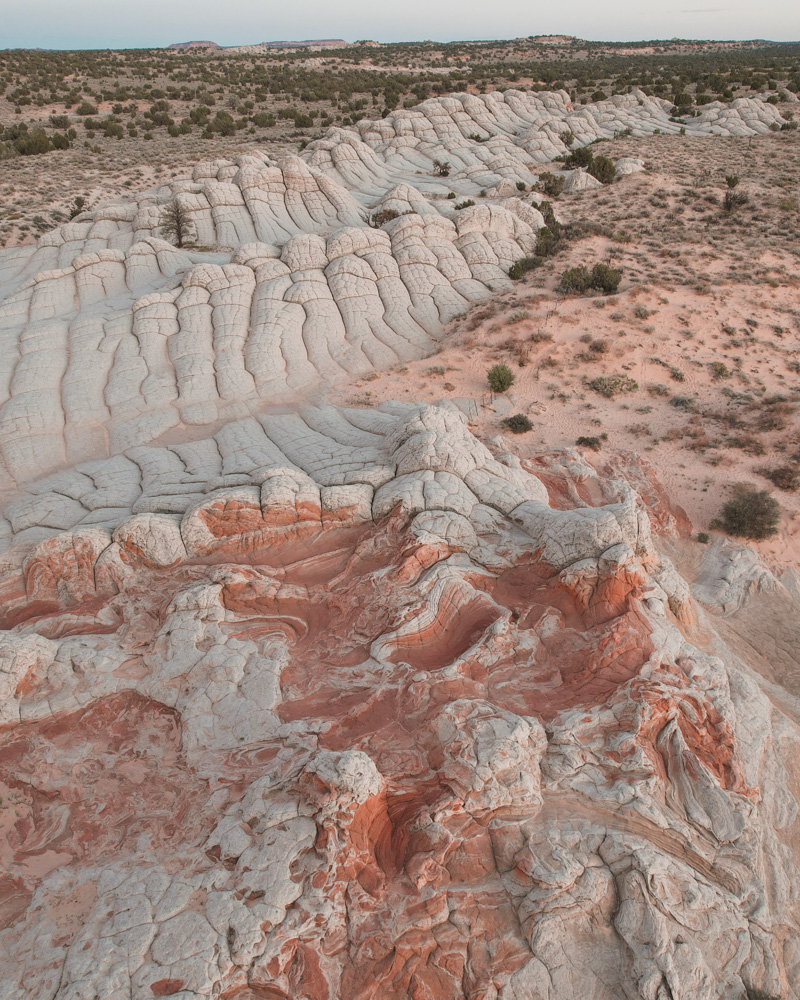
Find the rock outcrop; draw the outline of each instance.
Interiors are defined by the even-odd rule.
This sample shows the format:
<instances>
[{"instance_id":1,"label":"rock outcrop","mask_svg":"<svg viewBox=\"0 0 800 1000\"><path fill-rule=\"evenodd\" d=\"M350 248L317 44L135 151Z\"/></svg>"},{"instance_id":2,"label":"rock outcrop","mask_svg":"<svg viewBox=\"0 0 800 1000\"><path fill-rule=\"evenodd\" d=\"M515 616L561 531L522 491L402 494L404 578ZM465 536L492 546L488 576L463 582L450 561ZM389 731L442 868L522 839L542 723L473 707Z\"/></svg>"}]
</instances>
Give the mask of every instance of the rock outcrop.
<instances>
[{"instance_id":1,"label":"rock outcrop","mask_svg":"<svg viewBox=\"0 0 800 1000\"><path fill-rule=\"evenodd\" d=\"M296 401L306 386L339 380L430 351L445 321L468 304L505 287L509 263L532 250L541 215L502 186L561 149L566 126L583 142L612 128L662 128L663 103L631 95L573 112L565 95L509 94L438 99L320 141L281 167L256 156L197 168L193 182L83 216L28 248L0 255L3 276L0 435L5 480L0 538L0 1000L198 1000L573 1000L739 1000L758 995L800 998L798 590L791 572L777 579L741 546L715 544L689 584L668 555L686 526L646 467L617 462L600 474L573 451L526 461L475 438L458 406L392 402L352 409ZM178 250L157 237L159 203L181 198L214 251ZM457 212L440 200L428 164L446 151L454 191L497 185L496 197ZM766 127L774 108L753 100L697 120L698 131ZM775 601L768 646L757 639L763 599ZM380 208L399 214L378 230L365 223Z\"/></svg>"}]
</instances>

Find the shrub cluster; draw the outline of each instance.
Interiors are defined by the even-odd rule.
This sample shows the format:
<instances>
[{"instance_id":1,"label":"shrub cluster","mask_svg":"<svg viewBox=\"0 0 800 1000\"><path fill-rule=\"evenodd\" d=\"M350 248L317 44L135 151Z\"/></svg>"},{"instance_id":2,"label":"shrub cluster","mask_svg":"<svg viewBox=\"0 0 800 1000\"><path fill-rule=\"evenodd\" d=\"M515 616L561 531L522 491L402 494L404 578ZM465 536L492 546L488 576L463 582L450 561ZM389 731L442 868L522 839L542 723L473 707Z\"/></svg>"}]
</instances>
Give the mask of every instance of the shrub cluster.
<instances>
[{"instance_id":1,"label":"shrub cluster","mask_svg":"<svg viewBox=\"0 0 800 1000\"><path fill-rule=\"evenodd\" d=\"M582 147L567 155L564 160L565 166L572 168L582 167L586 169L588 173L604 184L609 184L614 180L616 173L616 167L611 159L603 155L595 156L588 147Z\"/></svg>"},{"instance_id":2,"label":"shrub cluster","mask_svg":"<svg viewBox=\"0 0 800 1000\"><path fill-rule=\"evenodd\" d=\"M638 383L633 379L628 376L617 373L609 375L599 376L587 383L589 387L607 398L611 398L620 394L632 392L638 389Z\"/></svg>"},{"instance_id":3,"label":"shrub cluster","mask_svg":"<svg viewBox=\"0 0 800 1000\"><path fill-rule=\"evenodd\" d=\"M564 292L582 294L590 290L596 290L608 295L617 291L623 272L603 263L596 263L590 272L586 266L582 265L568 269L562 274L559 284L560 289Z\"/></svg>"}]
</instances>

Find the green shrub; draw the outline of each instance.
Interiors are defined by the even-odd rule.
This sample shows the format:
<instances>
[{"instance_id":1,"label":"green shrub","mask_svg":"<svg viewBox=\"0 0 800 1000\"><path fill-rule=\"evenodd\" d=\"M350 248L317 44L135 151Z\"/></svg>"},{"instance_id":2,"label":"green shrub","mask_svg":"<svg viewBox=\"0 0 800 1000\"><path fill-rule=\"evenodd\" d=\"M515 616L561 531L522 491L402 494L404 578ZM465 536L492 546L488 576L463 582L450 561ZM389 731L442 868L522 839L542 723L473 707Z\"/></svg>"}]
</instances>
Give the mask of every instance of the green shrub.
<instances>
[{"instance_id":1,"label":"green shrub","mask_svg":"<svg viewBox=\"0 0 800 1000\"><path fill-rule=\"evenodd\" d=\"M544 263L544 258L540 256L529 256L518 260L509 268L509 277L513 280L519 280L527 273Z\"/></svg>"},{"instance_id":2,"label":"green shrub","mask_svg":"<svg viewBox=\"0 0 800 1000\"><path fill-rule=\"evenodd\" d=\"M50 140L42 128L34 128L14 141L14 145L18 152L24 156L31 155L38 155L48 152L51 148Z\"/></svg>"},{"instance_id":3,"label":"green shrub","mask_svg":"<svg viewBox=\"0 0 800 1000\"><path fill-rule=\"evenodd\" d=\"M609 184L613 181L616 174L616 168L613 162L609 157L601 156L594 157L587 169L589 173L604 184Z\"/></svg>"},{"instance_id":4,"label":"green shrub","mask_svg":"<svg viewBox=\"0 0 800 1000\"><path fill-rule=\"evenodd\" d=\"M600 438L595 436L581 436L576 440L576 444L581 447L585 447L598 452L602 447L602 442Z\"/></svg>"},{"instance_id":5,"label":"green shrub","mask_svg":"<svg viewBox=\"0 0 800 1000\"><path fill-rule=\"evenodd\" d=\"M86 101L84 101L76 108L76 114L80 116L87 116L97 114L98 108Z\"/></svg>"},{"instance_id":6,"label":"green shrub","mask_svg":"<svg viewBox=\"0 0 800 1000\"><path fill-rule=\"evenodd\" d=\"M582 167L589 168L593 161L594 157L589 147L584 146L577 149L566 157L564 161L565 166L572 168Z\"/></svg>"},{"instance_id":7,"label":"green shrub","mask_svg":"<svg viewBox=\"0 0 800 1000\"><path fill-rule=\"evenodd\" d=\"M559 241L549 226L545 226L539 229L537 236L536 251L536 255L540 257L546 257L552 255L555 251Z\"/></svg>"},{"instance_id":8,"label":"green shrub","mask_svg":"<svg viewBox=\"0 0 800 1000\"><path fill-rule=\"evenodd\" d=\"M525 191L527 186L524 181L519 180L516 183L517 190L523 192Z\"/></svg>"},{"instance_id":9,"label":"green shrub","mask_svg":"<svg viewBox=\"0 0 800 1000\"><path fill-rule=\"evenodd\" d=\"M503 364L497 364L492 367L487 374L488 383L493 393L504 393L512 386L515 380L515 375L507 365Z\"/></svg>"},{"instance_id":10,"label":"green shrub","mask_svg":"<svg viewBox=\"0 0 800 1000\"><path fill-rule=\"evenodd\" d=\"M710 540L710 535L706 532L699 532L697 536L697 541L703 544L708 544Z\"/></svg>"},{"instance_id":11,"label":"green shrub","mask_svg":"<svg viewBox=\"0 0 800 1000\"><path fill-rule=\"evenodd\" d=\"M474 200L470 199L466 199L463 201L453 206L457 210L461 210L475 205Z\"/></svg>"},{"instance_id":12,"label":"green shrub","mask_svg":"<svg viewBox=\"0 0 800 1000\"><path fill-rule=\"evenodd\" d=\"M537 185L537 189L549 197L556 198L562 193L565 183L565 179L563 175L557 175L547 171L540 175Z\"/></svg>"},{"instance_id":13,"label":"green shrub","mask_svg":"<svg viewBox=\"0 0 800 1000\"><path fill-rule=\"evenodd\" d=\"M449 161L441 161L436 158L433 162L435 175L441 177L445 177L449 176L451 168Z\"/></svg>"},{"instance_id":14,"label":"green shrub","mask_svg":"<svg viewBox=\"0 0 800 1000\"><path fill-rule=\"evenodd\" d=\"M633 379L628 376L617 373L609 375L596 377L588 383L588 387L608 398L612 398L620 394L632 392L638 389L638 383Z\"/></svg>"},{"instance_id":15,"label":"green shrub","mask_svg":"<svg viewBox=\"0 0 800 1000\"><path fill-rule=\"evenodd\" d=\"M604 263L596 263L591 272L590 287L606 294L611 294L617 291L622 275L621 270L612 268Z\"/></svg>"},{"instance_id":16,"label":"green shrub","mask_svg":"<svg viewBox=\"0 0 800 1000\"><path fill-rule=\"evenodd\" d=\"M580 294L585 292L589 289L591 282L591 274L585 266L579 264L579 266L567 269L561 276L559 286L561 290L567 293L575 293Z\"/></svg>"},{"instance_id":17,"label":"green shrub","mask_svg":"<svg viewBox=\"0 0 800 1000\"><path fill-rule=\"evenodd\" d=\"M719 525L729 534L755 540L765 539L777 533L780 516L780 505L766 490L759 491L751 488L742 491L739 495L728 501L722 508L718 521Z\"/></svg>"},{"instance_id":18,"label":"green shrub","mask_svg":"<svg viewBox=\"0 0 800 1000\"><path fill-rule=\"evenodd\" d=\"M523 414L515 414L502 420L502 425L516 434L527 432L533 429L533 424L529 418Z\"/></svg>"}]
</instances>

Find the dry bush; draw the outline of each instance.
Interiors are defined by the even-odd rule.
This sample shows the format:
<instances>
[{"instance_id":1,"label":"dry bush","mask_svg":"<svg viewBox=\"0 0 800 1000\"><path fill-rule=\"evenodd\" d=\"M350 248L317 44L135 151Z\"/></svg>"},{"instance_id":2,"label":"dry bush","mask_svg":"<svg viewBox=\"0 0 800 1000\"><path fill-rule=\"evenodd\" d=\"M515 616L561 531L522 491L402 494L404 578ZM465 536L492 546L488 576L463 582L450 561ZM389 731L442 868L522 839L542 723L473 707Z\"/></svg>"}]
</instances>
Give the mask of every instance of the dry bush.
<instances>
[{"instance_id":1,"label":"dry bush","mask_svg":"<svg viewBox=\"0 0 800 1000\"><path fill-rule=\"evenodd\" d=\"M755 540L765 539L777 533L780 516L780 507L777 501L765 490L760 491L750 488L744 490L724 505L717 520L711 525L720 527L729 534Z\"/></svg>"}]
</instances>

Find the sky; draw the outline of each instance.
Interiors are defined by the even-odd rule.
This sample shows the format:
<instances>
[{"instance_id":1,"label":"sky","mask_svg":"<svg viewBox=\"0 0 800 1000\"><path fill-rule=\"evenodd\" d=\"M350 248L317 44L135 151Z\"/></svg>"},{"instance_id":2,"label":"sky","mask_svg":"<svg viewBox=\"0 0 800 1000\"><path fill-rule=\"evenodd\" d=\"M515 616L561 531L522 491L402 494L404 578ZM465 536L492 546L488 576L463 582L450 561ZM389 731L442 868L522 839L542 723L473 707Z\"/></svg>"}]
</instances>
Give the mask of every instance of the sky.
<instances>
[{"instance_id":1,"label":"sky","mask_svg":"<svg viewBox=\"0 0 800 1000\"><path fill-rule=\"evenodd\" d=\"M723 0L681 0L652 4L642 0L573 0L569 3L507 0L498 6L485 0L396 0L292 0L288 3L269 3L264 0L227 0L68 0L4 0L9 5L0 18L0 47L73 48L77 49L157 47L195 39L211 40L223 45L250 44L268 40L313 38L374 39L380 41L491 39L560 32L594 40L619 41L680 37L686 38L800 40L800 3L796 0L769 0L727 3Z\"/></svg>"}]
</instances>

